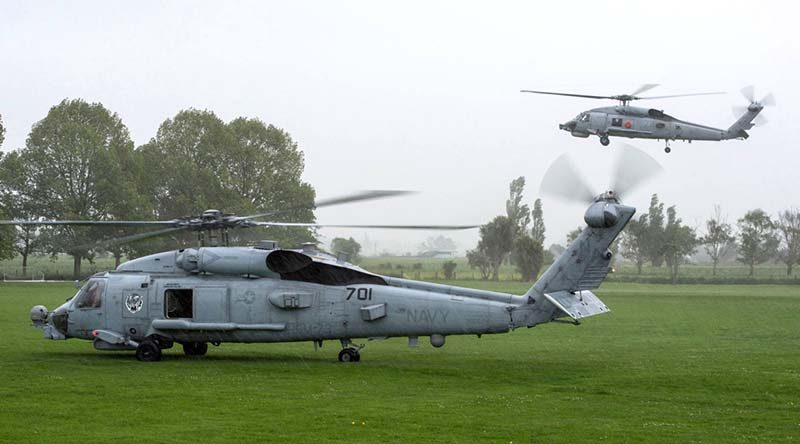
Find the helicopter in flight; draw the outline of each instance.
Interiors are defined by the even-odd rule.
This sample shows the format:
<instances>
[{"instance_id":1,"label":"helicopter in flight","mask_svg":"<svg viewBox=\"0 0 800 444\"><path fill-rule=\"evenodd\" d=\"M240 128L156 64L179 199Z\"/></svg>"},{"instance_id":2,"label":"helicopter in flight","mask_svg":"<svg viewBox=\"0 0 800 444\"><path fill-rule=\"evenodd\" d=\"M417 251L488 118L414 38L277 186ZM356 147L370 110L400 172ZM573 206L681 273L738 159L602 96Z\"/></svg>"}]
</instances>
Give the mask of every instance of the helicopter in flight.
<instances>
[{"instance_id":1,"label":"helicopter in flight","mask_svg":"<svg viewBox=\"0 0 800 444\"><path fill-rule=\"evenodd\" d=\"M282 249L274 242L264 241L253 247L205 247L180 249L137 258L121 264L116 270L94 274L73 297L52 311L41 305L33 306L30 317L34 326L43 329L45 338L53 340L76 338L91 341L96 350L130 350L142 361L159 361L163 350L181 344L185 355L198 356L208 353L208 344L312 341L316 349L326 341L340 341L339 362L359 362L363 345L356 345L352 339L382 339L407 336L409 346L416 346L420 336L428 336L432 347L442 347L448 335L507 333L512 330L550 322L578 323L584 318L610 311L591 290L597 288L611 270L612 254L609 247L634 214L635 208L621 204L621 196L661 168L653 159L641 151L622 150L613 190L595 196L565 156L558 158L542 179L541 193L589 204L583 216L586 227L523 296L411 280L372 273L308 244L301 249ZM464 227L420 226L447 229Z\"/></svg>"},{"instance_id":2,"label":"helicopter in flight","mask_svg":"<svg viewBox=\"0 0 800 444\"><path fill-rule=\"evenodd\" d=\"M690 143L695 140L718 141L734 139L744 140L749 137L747 131L754 126L766 123L766 119L760 114L765 106L772 106L776 103L773 95L769 94L756 101L754 87L748 86L740 91L748 101L747 107L734 107L734 113L737 119L728 129L721 129L696 123L681 120L669 115L658 109L637 107L628 105L631 101L724 94L724 92L713 92L652 96L638 96L654 88L659 84L646 84L629 94L622 94L606 96L531 90L521 90L521 92L528 93L597 99L617 100L619 105L596 108L582 112L567 122L559 125L559 129L566 131L575 137L587 138L591 135L597 135L602 146L609 145L611 136L632 138L665 140L665 153L671 152L670 141L686 141Z\"/></svg>"}]
</instances>

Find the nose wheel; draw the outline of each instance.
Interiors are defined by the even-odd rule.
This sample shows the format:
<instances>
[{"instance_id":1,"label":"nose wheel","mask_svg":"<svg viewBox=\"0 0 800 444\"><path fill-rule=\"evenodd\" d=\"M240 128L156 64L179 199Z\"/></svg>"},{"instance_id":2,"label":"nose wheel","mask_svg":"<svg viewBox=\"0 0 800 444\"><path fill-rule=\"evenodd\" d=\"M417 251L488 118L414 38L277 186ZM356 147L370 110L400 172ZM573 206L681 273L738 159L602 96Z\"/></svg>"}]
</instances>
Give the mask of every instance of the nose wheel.
<instances>
[{"instance_id":1,"label":"nose wheel","mask_svg":"<svg viewBox=\"0 0 800 444\"><path fill-rule=\"evenodd\" d=\"M669 153L671 152L671 148L667 145L664 149L665 153Z\"/></svg>"}]
</instances>

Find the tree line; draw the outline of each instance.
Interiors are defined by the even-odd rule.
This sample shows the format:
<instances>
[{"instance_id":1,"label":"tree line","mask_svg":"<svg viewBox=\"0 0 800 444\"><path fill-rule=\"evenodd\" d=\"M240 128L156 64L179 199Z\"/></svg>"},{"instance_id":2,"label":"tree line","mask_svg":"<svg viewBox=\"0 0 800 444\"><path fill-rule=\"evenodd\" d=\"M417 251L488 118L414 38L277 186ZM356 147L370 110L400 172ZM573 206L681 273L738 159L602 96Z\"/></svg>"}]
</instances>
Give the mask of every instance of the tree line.
<instances>
[{"instance_id":1,"label":"tree line","mask_svg":"<svg viewBox=\"0 0 800 444\"><path fill-rule=\"evenodd\" d=\"M304 166L303 152L287 132L256 118L240 117L226 123L210 110L185 109L161 123L154 137L141 146L135 146L127 128L118 115L99 103L89 103L82 99L66 99L51 108L45 117L32 126L24 147L0 155L0 218L32 220L164 220L200 214L209 207L240 215L282 209L281 217L291 221L314 222L313 205L315 194L313 187L301 179ZM122 256L134 257L194 242L190 232L121 245L97 243L102 239L130 235L131 229L66 226L5 226L0 233L0 260L21 255L24 269L31 254L67 254L73 257L74 275L79 277L81 259L92 261L97 254L107 252L114 255L118 264ZM267 237L292 246L315 240L313 231L296 227L270 228L256 232L238 231L231 234L235 242ZM3 140L4 129L0 120L0 144Z\"/></svg>"},{"instance_id":2,"label":"tree line","mask_svg":"<svg viewBox=\"0 0 800 444\"><path fill-rule=\"evenodd\" d=\"M509 186L509 197L506 202L506 215L498 215L488 223L480 227L480 239L476 248L467 252L469 266L480 271L483 280L498 280L500 267L507 260L516 267L523 280L530 281L535 279L543 265L552 260L552 255L544 249L545 229L541 199L535 199L533 209L522 203L525 182L525 178L521 176L513 180Z\"/></svg>"},{"instance_id":3,"label":"tree line","mask_svg":"<svg viewBox=\"0 0 800 444\"><path fill-rule=\"evenodd\" d=\"M781 211L773 217L761 209L750 210L733 224L728 223L718 205L705 225L702 233L682 221L675 205L668 207L653 193L647 212L631 219L619 238L612 246L611 251L634 263L640 275L646 262L655 267L667 266L669 270L671 281L676 284L681 264L685 264L702 247L712 264L712 275L716 276L718 265L725 258L735 254L735 259L749 267L749 275L753 277L755 266L770 261L782 262L786 267L787 275L791 275L794 266L800 263L800 209L790 209ZM480 239L476 248L467 252L469 266L479 270L483 279L498 280L501 264L508 262L515 266L524 280L534 280L544 265L550 263L554 256L566 248L554 243L547 251L543 248L545 231L541 199L536 199L532 210L521 201L526 178L520 177L511 182L506 207L506 214L498 216L480 228ZM580 226L567 234L567 245L577 238L584 228Z\"/></svg>"},{"instance_id":4,"label":"tree line","mask_svg":"<svg viewBox=\"0 0 800 444\"><path fill-rule=\"evenodd\" d=\"M716 276L718 266L721 260L734 253L737 261L749 267L749 275L753 276L755 266L770 261L778 261L786 266L787 276L792 274L793 266L800 262L800 209L788 209L780 212L774 217L759 208L747 212L733 224L728 223L717 205L711 217L705 221L703 233L682 223L675 206L668 207L665 214L664 203L660 202L657 195L653 193L647 213L631 220L622 234L619 247L622 256L634 262L640 275L645 262L655 266L667 265L673 282L677 281L679 266L685 263L701 246L712 262L712 275Z\"/></svg>"}]
</instances>

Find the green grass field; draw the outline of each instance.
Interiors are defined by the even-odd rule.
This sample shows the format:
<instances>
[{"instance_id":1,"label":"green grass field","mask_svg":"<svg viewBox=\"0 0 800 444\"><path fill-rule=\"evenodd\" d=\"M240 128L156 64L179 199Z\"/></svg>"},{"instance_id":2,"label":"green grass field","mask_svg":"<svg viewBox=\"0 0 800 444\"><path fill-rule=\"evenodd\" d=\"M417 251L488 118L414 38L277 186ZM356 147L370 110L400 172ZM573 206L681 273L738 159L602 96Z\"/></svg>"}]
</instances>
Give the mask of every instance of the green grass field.
<instances>
[{"instance_id":1,"label":"green grass field","mask_svg":"<svg viewBox=\"0 0 800 444\"><path fill-rule=\"evenodd\" d=\"M800 286L675 286L607 284L598 292L613 312L586 320L582 326L550 324L505 335L477 337L449 337L446 346L437 350L421 340L419 348L409 349L402 338L368 344L358 364L337 363L338 344L329 341L316 353L311 344L262 344L213 346L205 358L186 358L176 349L168 350L162 363L138 363L130 353L95 352L89 342L42 340L40 331L29 327L28 312L33 303L43 303L52 308L74 292L70 284L0 284L0 442L39 442L74 443L97 442L456 442L518 443L565 442L798 442L800 438ZM527 284L470 282L478 286L522 293Z\"/></svg>"}]
</instances>

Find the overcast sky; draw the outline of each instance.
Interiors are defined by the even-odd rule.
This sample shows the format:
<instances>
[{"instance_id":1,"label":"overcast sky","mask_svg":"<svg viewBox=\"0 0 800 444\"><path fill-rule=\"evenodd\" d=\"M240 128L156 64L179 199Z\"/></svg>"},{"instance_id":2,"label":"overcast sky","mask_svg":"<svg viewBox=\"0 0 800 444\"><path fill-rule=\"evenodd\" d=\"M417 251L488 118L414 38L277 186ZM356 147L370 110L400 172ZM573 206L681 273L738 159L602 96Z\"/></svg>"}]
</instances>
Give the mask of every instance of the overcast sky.
<instances>
[{"instance_id":1,"label":"overcast sky","mask_svg":"<svg viewBox=\"0 0 800 444\"><path fill-rule=\"evenodd\" d=\"M661 83L652 94L723 90L728 95L664 100L646 103L682 119L725 128L733 122L731 106L747 104L737 90L755 84L758 96L772 91L778 106L765 110L769 125L752 129L748 141L674 143L671 155L664 154L662 141L634 141L660 161L667 172L625 200L645 212L651 193L658 193L688 224L700 226L718 203L732 220L756 206L773 213L800 204L798 126L800 39L796 2L694 1L646 2L374 2L41 2L0 2L0 112L7 128L3 151L22 147L33 123L65 97L99 102L120 115L138 146L149 141L162 121L189 107L212 110L227 122L239 116L256 117L287 130L307 156L304 176L322 198L364 189L413 189L421 192L411 197L318 210L320 223L483 223L503 212L509 182L518 175L527 177L526 201L531 204L538 195L538 184L548 165L562 153L569 152L599 192L607 185L616 139L604 149L595 138L577 139L557 127L584 109L614 104L606 101L520 94L519 89L551 89L594 94L627 93L644 83ZM432 232L322 230L327 239L344 234L363 242L365 234L382 249L410 252ZM543 199L548 242L564 243L565 233L582 223L583 207ZM464 249L473 247L479 237L476 230L449 234Z\"/></svg>"}]
</instances>

